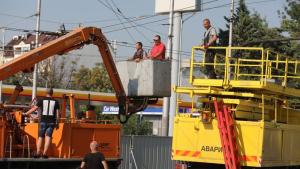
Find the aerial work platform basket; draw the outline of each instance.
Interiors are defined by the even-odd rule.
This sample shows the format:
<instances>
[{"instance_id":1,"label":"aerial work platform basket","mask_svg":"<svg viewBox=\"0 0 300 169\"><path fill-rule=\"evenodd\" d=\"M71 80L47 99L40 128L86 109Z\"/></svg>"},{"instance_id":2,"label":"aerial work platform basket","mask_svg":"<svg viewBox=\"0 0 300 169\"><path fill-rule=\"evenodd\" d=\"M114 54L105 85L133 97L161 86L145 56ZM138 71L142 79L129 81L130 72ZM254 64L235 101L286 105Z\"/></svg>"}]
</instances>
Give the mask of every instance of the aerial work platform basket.
<instances>
[{"instance_id":1,"label":"aerial work platform basket","mask_svg":"<svg viewBox=\"0 0 300 169\"><path fill-rule=\"evenodd\" d=\"M165 61L158 60L144 59L139 62L131 61L121 61L116 64L126 95L131 96L139 96L160 97L169 97L171 94L171 64L170 60L163 60Z\"/></svg>"},{"instance_id":2,"label":"aerial work platform basket","mask_svg":"<svg viewBox=\"0 0 300 169\"><path fill-rule=\"evenodd\" d=\"M300 95L300 89L297 88L300 76L299 60L282 55L262 48L234 47L211 47L215 52L214 58L212 63L205 62L205 49L196 45L192 50L189 81L192 86L177 86L173 89L178 93L178 103L181 102L182 94L188 95L193 103L189 113L177 113L174 122L173 145L173 159L188 162L201 163L224 164L223 152L218 124L217 115L214 104L214 100L222 100L224 105L229 108L233 115L238 151L238 160L242 166L262 167L285 166L291 166L300 165L300 153L295 149L300 149L300 114L298 102ZM196 71L205 71L205 66L213 66L217 78L213 79L209 79L204 76L197 76Z\"/></svg>"}]
</instances>

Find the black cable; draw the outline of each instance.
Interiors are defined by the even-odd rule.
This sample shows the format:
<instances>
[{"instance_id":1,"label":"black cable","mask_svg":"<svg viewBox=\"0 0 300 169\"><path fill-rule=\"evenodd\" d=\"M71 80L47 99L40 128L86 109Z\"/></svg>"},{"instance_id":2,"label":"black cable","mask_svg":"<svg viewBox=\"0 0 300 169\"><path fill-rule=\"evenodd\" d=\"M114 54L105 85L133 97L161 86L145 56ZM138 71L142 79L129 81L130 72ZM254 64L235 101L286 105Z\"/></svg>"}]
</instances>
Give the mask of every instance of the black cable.
<instances>
[{"instance_id":1,"label":"black cable","mask_svg":"<svg viewBox=\"0 0 300 169\"><path fill-rule=\"evenodd\" d=\"M203 9L202 11L198 11L201 12L206 11L208 10L220 8L225 7L231 5L231 3L227 3L225 4L224 4L217 6ZM165 18L161 19L153 21L147 23L139 24L136 26L141 26L145 25L159 22L164 21L170 19L168 18ZM258 1L247 3L248 4L256 4L266 2L273 1L277 1L275 0L260 0L262 1ZM116 29L109 31L105 32L105 33L109 33L119 31L123 29ZM125 28L132 28L132 26L128 27ZM182 14L185 15L187 15L187 13ZM237 3L239 2L234 2ZM190 7L185 7L188 8Z\"/></svg>"},{"instance_id":2,"label":"black cable","mask_svg":"<svg viewBox=\"0 0 300 169\"><path fill-rule=\"evenodd\" d=\"M141 26L149 24L155 23L166 20L169 18L164 18L162 19L157 20L136 25L137 26ZM224 4L220 6L213 7L204 9L205 10L201 10L204 11L214 9L227 6L232 3L228 3L230 4ZM36 32L34 31L29 30L14 28L10 28L14 30L12 31L28 32ZM261 0L263 1L258 1L247 3L248 4L255 4L259 3L273 1L277 1L275 0ZM140 18L136 20L141 20L151 18L155 16L156 15L151 15L153 16L148 16L144 18ZM118 23L120 24L115 24L107 26L102 27L102 28L106 28L119 25L123 23ZM121 29L116 29L114 30L108 31L105 33L109 33L113 32L118 31ZM48 33L52 33L54 32L46 31L40 31L43 32ZM213 1L208 1L211 2ZM15 16L18 17L20 16ZM126 27L129 28L131 27Z\"/></svg>"},{"instance_id":3,"label":"black cable","mask_svg":"<svg viewBox=\"0 0 300 169\"><path fill-rule=\"evenodd\" d=\"M38 32L36 30L22 29L18 28L6 27L1 27L6 30L19 32L30 33L34 33ZM39 33L48 34L46 35L61 36L65 34L65 33L56 32L50 31L40 30Z\"/></svg>"},{"instance_id":4,"label":"black cable","mask_svg":"<svg viewBox=\"0 0 300 169\"><path fill-rule=\"evenodd\" d=\"M153 21L140 24L135 25L137 26L141 26L150 24L159 22L164 21L170 19L168 18L165 18L161 19ZM105 32L105 33L109 33L119 31L123 29L116 29L109 31ZM132 28L132 26L128 26L127 28ZM183 16L188 14L185 14L187 13L183 14Z\"/></svg>"},{"instance_id":5,"label":"black cable","mask_svg":"<svg viewBox=\"0 0 300 169\"><path fill-rule=\"evenodd\" d=\"M141 17L137 18L134 20L132 21L138 21L148 19L150 18L157 17L157 15L148 15ZM126 22L121 22L123 23L111 24L113 25L102 26L102 28L108 28L121 25L124 24L128 23Z\"/></svg>"},{"instance_id":6,"label":"black cable","mask_svg":"<svg viewBox=\"0 0 300 169\"><path fill-rule=\"evenodd\" d=\"M115 42L119 45L124 45L122 44L129 45L131 46L129 47L135 48L135 44L128 42L117 42L119 41ZM184 54L191 56L191 52L185 51L172 50L174 54L175 53ZM153 47L151 46L143 45L143 47L147 49L151 49ZM107 43L111 43L114 41L110 41Z\"/></svg>"},{"instance_id":7,"label":"black cable","mask_svg":"<svg viewBox=\"0 0 300 169\"><path fill-rule=\"evenodd\" d=\"M180 54L181 56L185 56L189 57L191 56L191 52L183 51L172 50L174 54ZM118 46L127 47L135 49L135 48L134 44L125 43L123 42L124 43L120 42L122 43L117 43ZM150 49L153 47L147 46L143 46L146 51L152 50ZM172 59L175 60L179 60L177 59ZM168 52L167 49L166 52ZM110 43L112 42L107 42Z\"/></svg>"},{"instance_id":8,"label":"black cable","mask_svg":"<svg viewBox=\"0 0 300 169\"><path fill-rule=\"evenodd\" d=\"M117 10L119 14L123 17L123 19L127 20L130 25L135 26L136 26L136 23L130 19L125 16L125 15L121 10L116 4L114 1L115 0L111 0L111 1L113 5ZM145 34L135 27L134 29L140 34L144 37L145 40L150 42L151 41Z\"/></svg>"},{"instance_id":9,"label":"black cable","mask_svg":"<svg viewBox=\"0 0 300 169\"><path fill-rule=\"evenodd\" d=\"M16 15L9 14L1 12L0 11L0 15L5 16L13 17L18 18L27 19L27 17L20 16ZM42 19L40 20L44 22L53 23L62 24L62 22L54 21L52 20ZM31 15L31 17L37 15L35 14L33 15Z\"/></svg>"},{"instance_id":10,"label":"black cable","mask_svg":"<svg viewBox=\"0 0 300 169\"><path fill-rule=\"evenodd\" d=\"M97 20L93 21L71 22L65 22L57 21L46 19L41 19L42 22L54 23L59 24L72 24L89 23L105 22L109 21L116 20L118 19L111 19ZM0 12L0 15L5 16L19 18L24 19L28 19L28 17L21 16ZM213 0L206 2L202 3L202 4L206 4L218 1L220 0ZM151 17L155 17L158 15L147 15ZM126 17L130 19L136 18L138 17ZM109 8L106 4L102 4L107 8ZM35 16L35 14L34 14L29 17L31 17ZM147 19L146 17L142 19ZM139 18L138 20L140 20Z\"/></svg>"},{"instance_id":11,"label":"black cable","mask_svg":"<svg viewBox=\"0 0 300 169\"><path fill-rule=\"evenodd\" d=\"M65 24L76 24L83 23L81 24L92 23L98 23L105 22L118 21L118 19L114 18L115 19L111 18L113 19L109 19L97 20L93 20L81 22L68 22ZM133 17L129 17L130 19L134 19L138 17L135 16Z\"/></svg>"},{"instance_id":12,"label":"black cable","mask_svg":"<svg viewBox=\"0 0 300 169\"><path fill-rule=\"evenodd\" d=\"M112 20L114 19L101 20L91 21L73 22L63 22L57 21L46 19L41 19L42 22L54 23L59 24L72 24L89 23L105 22L107 21ZM15 15L5 13L1 12L0 11L0 15L12 17L18 18L22 18L25 19L26 17ZM147 15L149 16L144 16L137 19L134 21L142 20L150 18L156 17L159 15ZM247 3L245 4L256 4L266 2L273 1L277 1L275 0L261 0L263 1L258 1ZM213 0L206 2L202 3L202 5L205 4L214 3L212 2L220 1L218 0ZM110 25L104 27L110 27L120 25L120 23L118 24ZM217 8L215 7L211 8L207 8L202 10L203 11ZM228 4L225 4L225 6L220 6L223 7L228 6ZM188 7L185 7L187 8L194 7L192 6ZM138 18L136 17L129 17L132 18ZM181 8L184 9L186 9L185 8ZM199 12L201 12L200 10Z\"/></svg>"},{"instance_id":13,"label":"black cable","mask_svg":"<svg viewBox=\"0 0 300 169\"><path fill-rule=\"evenodd\" d=\"M117 13L112 9L112 7L107 0L105 0L107 4L106 4L100 0L97 0L97 2L101 3L101 4L113 12L113 13L117 18L121 24L123 28L124 30L125 28L125 30L129 36L133 41L137 41L135 39L129 31L122 22L118 15L119 14L115 14Z\"/></svg>"}]
</instances>

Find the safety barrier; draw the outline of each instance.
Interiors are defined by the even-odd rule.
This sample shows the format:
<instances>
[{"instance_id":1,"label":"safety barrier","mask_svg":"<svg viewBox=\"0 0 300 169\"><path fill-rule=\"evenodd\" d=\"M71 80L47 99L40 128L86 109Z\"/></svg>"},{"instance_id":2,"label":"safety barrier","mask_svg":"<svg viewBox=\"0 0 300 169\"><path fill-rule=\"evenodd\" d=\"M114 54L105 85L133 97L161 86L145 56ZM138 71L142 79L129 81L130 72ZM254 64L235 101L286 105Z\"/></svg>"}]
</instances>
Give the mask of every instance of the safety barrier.
<instances>
[{"instance_id":1,"label":"safety barrier","mask_svg":"<svg viewBox=\"0 0 300 169\"><path fill-rule=\"evenodd\" d=\"M214 56L213 63L209 63L205 61L206 53L207 50L200 46L196 46L192 48L191 66L190 73L190 84L196 79L203 79L203 77L194 77L194 70L197 66L203 69L206 66L213 66L219 77L218 79L223 79L225 83L231 80L258 80L265 83L270 79L274 79L281 80L283 86L286 86L289 79L300 79L299 69L299 65L300 61L278 53L270 51L270 50L258 47L210 47L209 50L214 52Z\"/></svg>"}]
</instances>

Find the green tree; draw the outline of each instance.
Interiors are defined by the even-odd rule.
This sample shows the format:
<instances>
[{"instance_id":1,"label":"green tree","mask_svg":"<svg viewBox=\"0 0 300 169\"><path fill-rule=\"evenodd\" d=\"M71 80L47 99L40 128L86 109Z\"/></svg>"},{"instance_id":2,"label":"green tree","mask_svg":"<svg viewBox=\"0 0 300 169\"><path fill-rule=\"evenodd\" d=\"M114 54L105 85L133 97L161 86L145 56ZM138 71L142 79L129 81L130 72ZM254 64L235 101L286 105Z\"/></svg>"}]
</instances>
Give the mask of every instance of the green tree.
<instances>
[{"instance_id":1,"label":"green tree","mask_svg":"<svg viewBox=\"0 0 300 169\"><path fill-rule=\"evenodd\" d=\"M283 38L279 29L275 28L269 28L266 20L261 18L260 14L256 12L252 13L249 11L246 5L245 0L240 0L235 12L233 19L233 46L249 46L262 47L272 49L278 51L286 51L282 50L287 46L281 42L268 42L269 39ZM223 47L228 45L229 30L228 32L229 26L230 18L224 17L227 23L227 30L220 30L220 42ZM266 40L262 43L261 40Z\"/></svg>"},{"instance_id":2,"label":"green tree","mask_svg":"<svg viewBox=\"0 0 300 169\"><path fill-rule=\"evenodd\" d=\"M12 76L8 78L3 81L3 84L12 85L16 85L18 83L24 86L31 86L32 84L32 73L26 73L20 72L16 74L15 74Z\"/></svg>"},{"instance_id":3,"label":"green tree","mask_svg":"<svg viewBox=\"0 0 300 169\"><path fill-rule=\"evenodd\" d=\"M66 56L55 56L43 61L41 65L40 63L39 72L39 77L38 86L41 87L46 87L59 88L66 89L70 87L71 83L71 79L76 70L77 62L77 60L68 60Z\"/></svg>"},{"instance_id":4,"label":"green tree","mask_svg":"<svg viewBox=\"0 0 300 169\"><path fill-rule=\"evenodd\" d=\"M287 49L288 53L288 56L298 59L300 55L300 45L299 41L300 35L300 1L298 0L286 0L287 4L287 5L284 9L284 11L280 13L281 17L282 17L281 28L284 33L287 34L287 37L293 39L299 39L296 41L291 41L290 44L289 48ZM294 80L289 80L289 84L294 86L298 88L300 88L300 83L298 79L292 79ZM293 70L288 71L293 73Z\"/></svg>"},{"instance_id":5,"label":"green tree","mask_svg":"<svg viewBox=\"0 0 300 169\"><path fill-rule=\"evenodd\" d=\"M71 80L72 75L75 71L76 70L77 62L76 60L69 60L64 56L60 56L59 58L55 56L50 58L39 63L38 77L37 86L40 87L47 87L60 88L64 89L69 88ZM6 84L15 85L18 81L21 85L26 86L31 86L33 81L33 75L31 72L29 73L20 72L4 80L4 84Z\"/></svg>"},{"instance_id":6,"label":"green tree","mask_svg":"<svg viewBox=\"0 0 300 169\"><path fill-rule=\"evenodd\" d=\"M240 0L238 6L232 19L233 23L233 46L259 47L262 47L266 49L270 49L271 51L278 52L283 54L287 54L290 44L285 42L277 41L270 41L273 39L279 39L284 37L281 33L280 29L276 28L269 28L269 27L265 19L262 18L259 13L255 12L251 13L248 9L246 5L245 0ZM260 59L261 55L261 51L244 51L238 50L240 51L235 50L232 54L233 58L256 59ZM229 26L230 18L224 17L227 23L227 29L223 30L220 30L220 43L223 47L228 45L229 30L228 32ZM243 67L239 69L243 73L249 74L253 74L260 73L261 69L258 67ZM249 78L247 77L239 77L242 78ZM250 78L255 78L254 76Z\"/></svg>"},{"instance_id":7,"label":"green tree","mask_svg":"<svg viewBox=\"0 0 300 169\"><path fill-rule=\"evenodd\" d=\"M107 92L112 93L113 91L112 85L106 70L103 66L102 64L97 63L94 68L90 69L83 66L81 66L79 70L73 74L72 81L72 88L79 90L83 90L101 92Z\"/></svg>"},{"instance_id":8,"label":"green tree","mask_svg":"<svg viewBox=\"0 0 300 169\"><path fill-rule=\"evenodd\" d=\"M136 114L135 114L131 116L126 124L123 125L123 134L126 135L152 135L152 123L148 121L143 119L143 117Z\"/></svg>"},{"instance_id":9,"label":"green tree","mask_svg":"<svg viewBox=\"0 0 300 169\"><path fill-rule=\"evenodd\" d=\"M285 7L284 12L281 12L282 20L281 27L284 32L287 32L289 37L292 38L300 38L300 1L296 0L286 0L287 2L287 6ZM300 53L300 45L299 41L292 41L290 49L290 55L292 55L294 57L299 57Z\"/></svg>"}]
</instances>

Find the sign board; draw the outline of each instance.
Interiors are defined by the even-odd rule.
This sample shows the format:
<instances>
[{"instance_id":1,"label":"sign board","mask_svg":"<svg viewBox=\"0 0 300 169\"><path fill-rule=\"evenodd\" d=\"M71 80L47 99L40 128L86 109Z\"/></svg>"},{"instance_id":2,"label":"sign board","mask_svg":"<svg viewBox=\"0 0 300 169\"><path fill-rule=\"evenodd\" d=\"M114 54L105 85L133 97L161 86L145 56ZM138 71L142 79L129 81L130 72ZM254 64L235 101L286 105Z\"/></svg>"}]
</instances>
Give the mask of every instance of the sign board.
<instances>
[{"instance_id":1,"label":"sign board","mask_svg":"<svg viewBox=\"0 0 300 169\"><path fill-rule=\"evenodd\" d=\"M174 0L174 11L177 12L193 12L200 11L201 9L201 1L203 0ZM170 0L155 0L155 13L158 14L168 14L171 8L170 4Z\"/></svg>"},{"instance_id":2,"label":"sign board","mask_svg":"<svg viewBox=\"0 0 300 169\"><path fill-rule=\"evenodd\" d=\"M136 113L138 114L145 115L162 115L163 111L161 107L156 107L148 106L144 111L140 112ZM118 106L114 106L106 105L104 106L103 107L102 114L107 114L114 115L118 114L119 108ZM179 113L189 113L191 112L191 108L184 108L180 107L179 109Z\"/></svg>"},{"instance_id":3,"label":"sign board","mask_svg":"<svg viewBox=\"0 0 300 169\"><path fill-rule=\"evenodd\" d=\"M147 107L144 111L140 112L136 113L138 114L147 115L162 115L162 108L154 107L149 107L151 106ZM119 108L120 107L114 106L104 106L103 109L102 114L109 114L114 115L118 114Z\"/></svg>"},{"instance_id":4,"label":"sign board","mask_svg":"<svg viewBox=\"0 0 300 169\"><path fill-rule=\"evenodd\" d=\"M116 114L114 115L118 114L119 108L120 107L114 106L103 106L103 109L102 114Z\"/></svg>"}]
</instances>

